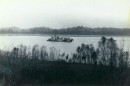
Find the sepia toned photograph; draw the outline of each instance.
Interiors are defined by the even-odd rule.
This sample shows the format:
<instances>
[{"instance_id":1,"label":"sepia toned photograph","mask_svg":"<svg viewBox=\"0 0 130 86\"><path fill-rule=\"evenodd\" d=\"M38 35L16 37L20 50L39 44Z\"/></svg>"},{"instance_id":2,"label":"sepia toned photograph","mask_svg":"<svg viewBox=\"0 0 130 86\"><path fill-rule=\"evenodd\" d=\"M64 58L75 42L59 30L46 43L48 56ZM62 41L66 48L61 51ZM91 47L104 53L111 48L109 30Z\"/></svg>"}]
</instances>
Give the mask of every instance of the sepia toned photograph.
<instances>
[{"instance_id":1,"label":"sepia toned photograph","mask_svg":"<svg viewBox=\"0 0 130 86\"><path fill-rule=\"evenodd\" d=\"M0 0L0 86L130 86L130 0Z\"/></svg>"}]
</instances>

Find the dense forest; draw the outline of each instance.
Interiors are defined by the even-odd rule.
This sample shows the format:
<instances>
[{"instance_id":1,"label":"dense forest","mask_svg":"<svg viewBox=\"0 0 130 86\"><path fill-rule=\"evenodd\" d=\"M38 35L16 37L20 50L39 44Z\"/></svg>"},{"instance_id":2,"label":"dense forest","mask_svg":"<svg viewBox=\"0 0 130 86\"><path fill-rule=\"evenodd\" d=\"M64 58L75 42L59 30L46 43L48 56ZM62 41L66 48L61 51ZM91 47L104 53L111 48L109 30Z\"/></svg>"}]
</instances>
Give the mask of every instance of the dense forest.
<instances>
[{"instance_id":1,"label":"dense forest","mask_svg":"<svg viewBox=\"0 0 130 86\"><path fill-rule=\"evenodd\" d=\"M16 27L6 28L1 28L0 30L0 34L55 34L70 35L120 35L118 36L123 35L130 35L130 29L128 28L105 28L107 27L99 28L94 28L79 26L75 27L72 27L57 29L46 27L39 27L24 29L20 29Z\"/></svg>"},{"instance_id":2,"label":"dense forest","mask_svg":"<svg viewBox=\"0 0 130 86\"><path fill-rule=\"evenodd\" d=\"M82 86L86 85L97 86L126 86L123 84L127 84L127 80L130 79L129 74L130 76L129 61L129 52L124 50L123 48L119 48L117 45L116 41L112 38L110 38L102 37L100 41L98 43L98 47L96 48L91 44L81 44L81 46L78 46L75 53L71 56L68 55L64 53L59 53L56 49L52 47L49 53L46 49L46 46L39 47L38 45L34 45L31 49L23 45L18 46L20 47L15 47L10 51L2 51L1 49L0 56L0 84L3 83L4 85L2 86L34 86L51 85L49 86L62 85L70 86L75 85L75 86L79 85Z\"/></svg>"}]
</instances>

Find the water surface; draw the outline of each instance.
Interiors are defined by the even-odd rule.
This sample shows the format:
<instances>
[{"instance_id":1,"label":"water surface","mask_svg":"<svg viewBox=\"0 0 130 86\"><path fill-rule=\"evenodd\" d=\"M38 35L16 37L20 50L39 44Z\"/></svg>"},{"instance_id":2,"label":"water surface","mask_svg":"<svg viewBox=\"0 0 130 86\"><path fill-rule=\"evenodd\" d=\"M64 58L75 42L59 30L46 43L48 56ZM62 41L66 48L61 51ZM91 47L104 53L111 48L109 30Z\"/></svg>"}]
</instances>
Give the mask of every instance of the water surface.
<instances>
[{"instance_id":1,"label":"water surface","mask_svg":"<svg viewBox=\"0 0 130 86\"><path fill-rule=\"evenodd\" d=\"M95 48L96 47L98 46L98 42L101 38L101 36L77 36L79 37L75 36L71 36L69 37L74 39L74 41L70 43L64 42L50 42L46 40L49 38L50 38L50 36L46 36L36 35L35 36L31 35L32 36L24 35L26 36L18 35L20 36L13 35L7 36L9 35L1 35L0 38L0 49L5 50L10 50L14 47L16 47L22 44L27 46L30 47L34 46L36 44L40 45L38 46L43 46L43 45L47 47L48 51L51 47L53 47L60 51L60 53L64 53L62 52L69 54L74 53L78 45L79 47L82 43L87 44L94 44ZM130 49L130 37L128 36L114 36L113 37L116 41L117 39L117 43L119 47L124 47L124 49L129 51ZM113 36L111 36L107 36L109 38Z\"/></svg>"}]
</instances>

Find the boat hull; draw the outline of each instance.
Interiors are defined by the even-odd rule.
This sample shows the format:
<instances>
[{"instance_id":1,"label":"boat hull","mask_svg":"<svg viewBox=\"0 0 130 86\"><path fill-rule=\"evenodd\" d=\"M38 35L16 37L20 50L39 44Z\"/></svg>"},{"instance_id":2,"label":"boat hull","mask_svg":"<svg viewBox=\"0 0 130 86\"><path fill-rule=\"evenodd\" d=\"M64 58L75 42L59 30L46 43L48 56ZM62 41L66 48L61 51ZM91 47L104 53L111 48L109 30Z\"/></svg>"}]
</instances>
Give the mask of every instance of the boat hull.
<instances>
[{"instance_id":1,"label":"boat hull","mask_svg":"<svg viewBox=\"0 0 130 86\"><path fill-rule=\"evenodd\" d=\"M53 40L49 39L46 41L55 42L73 42L73 39L67 40Z\"/></svg>"}]
</instances>

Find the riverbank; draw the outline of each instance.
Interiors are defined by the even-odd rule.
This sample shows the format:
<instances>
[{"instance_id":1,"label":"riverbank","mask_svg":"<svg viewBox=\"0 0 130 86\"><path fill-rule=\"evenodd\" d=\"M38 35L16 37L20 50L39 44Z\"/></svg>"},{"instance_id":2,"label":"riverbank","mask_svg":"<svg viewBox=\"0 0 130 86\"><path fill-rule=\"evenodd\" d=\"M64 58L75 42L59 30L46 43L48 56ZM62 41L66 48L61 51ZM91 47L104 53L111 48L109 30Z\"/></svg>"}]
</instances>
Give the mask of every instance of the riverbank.
<instances>
[{"instance_id":1,"label":"riverbank","mask_svg":"<svg viewBox=\"0 0 130 86\"><path fill-rule=\"evenodd\" d=\"M95 34L91 35L77 35L63 34L57 34L58 36L69 37L103 37L101 36L110 37L130 37L130 35L93 35ZM0 34L0 36L52 36L56 34L54 34Z\"/></svg>"},{"instance_id":2,"label":"riverbank","mask_svg":"<svg viewBox=\"0 0 130 86\"><path fill-rule=\"evenodd\" d=\"M51 48L50 52L47 52L46 47L44 46L40 47L37 45L33 46L29 51L27 46L22 45L19 47L15 47L10 51L1 51L0 54L0 76L1 80L4 85L5 86L17 86L36 85L34 86L40 85L38 86L47 85L88 85L105 86L103 85L116 86L123 86L125 82L126 83L128 84L130 72L129 63L129 52L121 48L119 48L116 42L113 38L109 38L103 37L99 40L97 49L95 48L93 44L81 44L81 45L77 47L76 52L69 57L69 55L64 53L60 54L55 48Z\"/></svg>"},{"instance_id":3,"label":"riverbank","mask_svg":"<svg viewBox=\"0 0 130 86\"><path fill-rule=\"evenodd\" d=\"M100 27L102 28L98 27L96 28L86 27L80 26L77 26L73 27L63 28L55 29L57 28L42 27L36 27L24 29L21 29L17 27L1 28L0 33L1 34L45 34L56 35L54 34L61 35L59 34L64 35L62 34L67 35L102 35L106 36L109 35L126 36L124 35L129 36L130 34L130 29L128 28L116 28Z\"/></svg>"}]
</instances>

